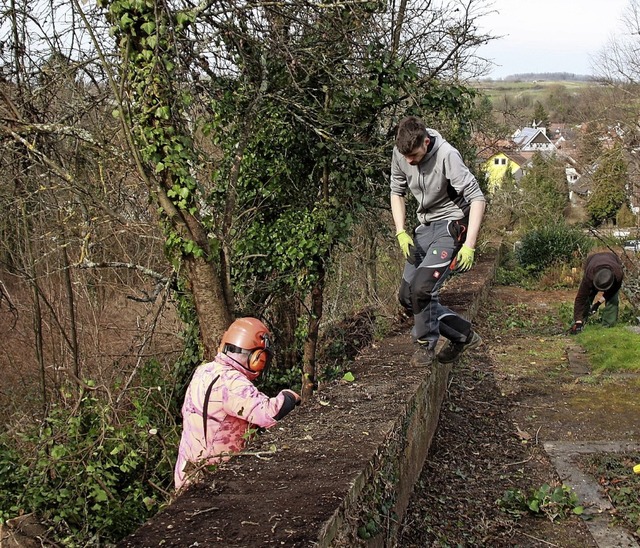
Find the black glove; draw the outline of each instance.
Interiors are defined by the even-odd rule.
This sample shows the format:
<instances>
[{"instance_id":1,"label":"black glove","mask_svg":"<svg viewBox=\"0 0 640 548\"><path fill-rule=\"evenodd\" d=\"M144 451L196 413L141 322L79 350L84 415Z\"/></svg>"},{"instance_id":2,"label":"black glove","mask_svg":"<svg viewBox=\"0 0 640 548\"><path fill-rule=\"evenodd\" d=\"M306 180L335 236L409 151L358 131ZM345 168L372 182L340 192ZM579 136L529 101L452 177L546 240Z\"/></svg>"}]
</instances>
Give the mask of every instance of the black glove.
<instances>
[{"instance_id":1,"label":"black glove","mask_svg":"<svg viewBox=\"0 0 640 548\"><path fill-rule=\"evenodd\" d=\"M415 247L412 245L410 245L409 248L409 254L407 258L406 259L409 264L414 265L415 265L415 258L414 253Z\"/></svg>"},{"instance_id":2,"label":"black glove","mask_svg":"<svg viewBox=\"0 0 640 548\"><path fill-rule=\"evenodd\" d=\"M577 321L575 322L574 322L569 331L569 334L574 335L582 331L583 327L583 322L581 321Z\"/></svg>"},{"instance_id":3,"label":"black glove","mask_svg":"<svg viewBox=\"0 0 640 548\"><path fill-rule=\"evenodd\" d=\"M284 401L282 406L278 412L273 418L277 421L282 419L297 406L301 404L301 398L294 390L286 389L280 392L284 395Z\"/></svg>"},{"instance_id":4,"label":"black glove","mask_svg":"<svg viewBox=\"0 0 640 548\"><path fill-rule=\"evenodd\" d=\"M281 391L285 397L285 399L290 400L293 405L293 406L297 406L301 404L301 398L299 394L298 394L294 391L290 389L285 389Z\"/></svg>"},{"instance_id":5,"label":"black glove","mask_svg":"<svg viewBox=\"0 0 640 548\"><path fill-rule=\"evenodd\" d=\"M602 303L603 302L599 300L592 304L592 305L589 312L591 316L592 315L595 314Z\"/></svg>"}]
</instances>

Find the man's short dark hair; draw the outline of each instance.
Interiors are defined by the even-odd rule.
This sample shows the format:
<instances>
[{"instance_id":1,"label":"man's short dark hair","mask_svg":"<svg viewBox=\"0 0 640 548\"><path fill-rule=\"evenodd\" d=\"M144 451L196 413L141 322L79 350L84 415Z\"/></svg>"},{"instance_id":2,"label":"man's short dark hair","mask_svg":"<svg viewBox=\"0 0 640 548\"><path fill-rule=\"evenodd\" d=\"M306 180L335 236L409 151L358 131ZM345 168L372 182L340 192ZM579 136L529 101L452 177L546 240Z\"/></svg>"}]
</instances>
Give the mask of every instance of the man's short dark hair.
<instances>
[{"instance_id":1,"label":"man's short dark hair","mask_svg":"<svg viewBox=\"0 0 640 548\"><path fill-rule=\"evenodd\" d=\"M396 145L400 153L404 155L408 155L422 145L428 134L425 124L421 119L415 116L407 116L399 122L396 137Z\"/></svg>"}]
</instances>

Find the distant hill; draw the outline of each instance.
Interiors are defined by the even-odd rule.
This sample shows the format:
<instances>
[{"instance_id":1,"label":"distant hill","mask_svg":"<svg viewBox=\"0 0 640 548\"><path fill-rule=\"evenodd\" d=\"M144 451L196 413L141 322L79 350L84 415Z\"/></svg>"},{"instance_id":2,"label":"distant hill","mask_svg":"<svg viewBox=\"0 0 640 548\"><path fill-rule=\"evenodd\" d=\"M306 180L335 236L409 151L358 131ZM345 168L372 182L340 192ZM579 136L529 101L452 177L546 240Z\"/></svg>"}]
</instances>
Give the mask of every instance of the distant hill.
<instances>
[{"instance_id":1,"label":"distant hill","mask_svg":"<svg viewBox=\"0 0 640 548\"><path fill-rule=\"evenodd\" d=\"M500 81L515 82L520 81L524 82L545 81L577 81L584 82L593 81L595 77L588 75L581 75L565 72L555 72L553 73L526 73L510 75L506 77L497 79L488 78L489 81Z\"/></svg>"}]
</instances>

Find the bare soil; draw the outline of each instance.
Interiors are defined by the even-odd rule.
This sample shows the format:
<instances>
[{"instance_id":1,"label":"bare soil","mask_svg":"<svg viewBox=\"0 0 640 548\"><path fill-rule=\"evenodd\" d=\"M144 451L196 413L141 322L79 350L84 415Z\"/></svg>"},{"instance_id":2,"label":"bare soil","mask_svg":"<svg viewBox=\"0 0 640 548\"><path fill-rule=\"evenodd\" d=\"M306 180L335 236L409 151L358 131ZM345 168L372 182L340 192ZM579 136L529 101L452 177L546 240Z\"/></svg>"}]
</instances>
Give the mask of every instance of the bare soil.
<instances>
[{"instance_id":1,"label":"bare soil","mask_svg":"<svg viewBox=\"0 0 640 548\"><path fill-rule=\"evenodd\" d=\"M576 516L552 522L543 516L526 515L518 519L501 511L496 502L509 490L520 490L527 493L545 484L556 484L561 482L542 446L544 439L556 439L559 433L548 428L550 421L542 415L567 407L566 394L557 389L565 382L574 383L576 378L569 370L566 358L560 354L557 363L544 363L529 356L549 338L561 338L571 343L559 318L548 324L548 315L558 303L573 299L574 292L532 292L510 287L494 287L476 319L476 328L483 335L484 345L456 365L452 373L449 394L443 408L437 432L419 482L406 515L399 545L403 547L448 546L537 547L541 546L584 547L597 546L582 519ZM549 370L557 367L567 375L565 381L559 381L557 374L548 378ZM537 322L545 316L543 327Z\"/></svg>"},{"instance_id":2,"label":"bare soil","mask_svg":"<svg viewBox=\"0 0 640 548\"><path fill-rule=\"evenodd\" d=\"M589 377L587 362L576 368L568 353L581 354L559 316L558 305L572 302L574 291L538 292L509 287L494 287L476 317L475 324L485 343L455 364L431 450L404 517L397 544L401 547L455 546L528 547L551 546L588 548L597 546L582 519L577 516L555 520L529 515L519 517L503 512L495 502L508 490L529 491L544 484L562 483L542 445L547 440L640 440L640 417L637 400L638 381L627 377L600 382ZM337 381L320 387L318 395L273 429L263 434L251 444L250 454L238 456L220 470L208 475L133 535L122 541L118 546L273 546L306 547L315 545L320 529L343 499L348 486L379 445L391 421L400 412L405 392L415 386L425 371L409 367L408 361L414 349L409 337L410 323L400 322L387 339L373 343L359 354L352 367L356 382ZM442 300L469 300L487 271L480 264L464 277L465 292L452 292ZM344 545L353 546L363 544L356 537Z\"/></svg>"}]
</instances>

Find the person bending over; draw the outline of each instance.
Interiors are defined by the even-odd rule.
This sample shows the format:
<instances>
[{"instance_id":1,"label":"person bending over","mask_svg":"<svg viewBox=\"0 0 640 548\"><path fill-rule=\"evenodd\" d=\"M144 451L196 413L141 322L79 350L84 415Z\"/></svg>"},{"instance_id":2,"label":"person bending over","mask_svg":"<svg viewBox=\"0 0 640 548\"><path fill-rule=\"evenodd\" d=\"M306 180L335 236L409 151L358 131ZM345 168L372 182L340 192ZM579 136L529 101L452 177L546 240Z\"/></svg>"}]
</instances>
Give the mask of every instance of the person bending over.
<instances>
[{"instance_id":1,"label":"person bending over","mask_svg":"<svg viewBox=\"0 0 640 548\"><path fill-rule=\"evenodd\" d=\"M607 251L595 253L587 258L584 265L583 274L574 303L574 321L570 329L570 334L576 334L582 330L590 315L596 312L599 306L605 302L605 306L601 313L601 321L604 326L611 327L617 322L619 307L619 293L623 280L623 267L621 261L615 253ZM594 303L594 300L599 293L603 294Z\"/></svg>"}]
</instances>

